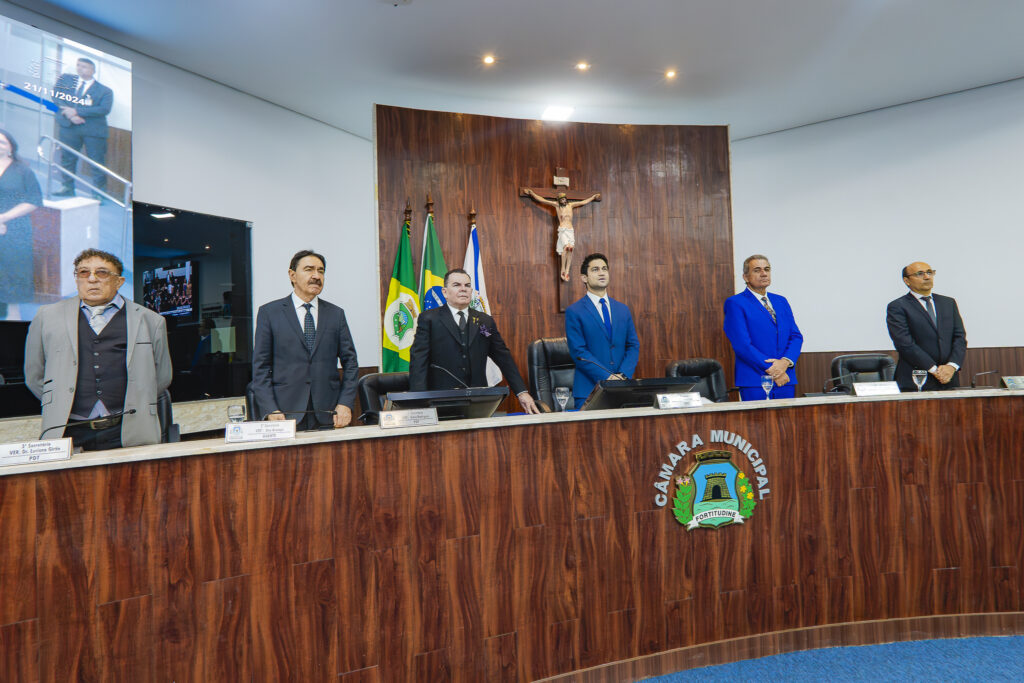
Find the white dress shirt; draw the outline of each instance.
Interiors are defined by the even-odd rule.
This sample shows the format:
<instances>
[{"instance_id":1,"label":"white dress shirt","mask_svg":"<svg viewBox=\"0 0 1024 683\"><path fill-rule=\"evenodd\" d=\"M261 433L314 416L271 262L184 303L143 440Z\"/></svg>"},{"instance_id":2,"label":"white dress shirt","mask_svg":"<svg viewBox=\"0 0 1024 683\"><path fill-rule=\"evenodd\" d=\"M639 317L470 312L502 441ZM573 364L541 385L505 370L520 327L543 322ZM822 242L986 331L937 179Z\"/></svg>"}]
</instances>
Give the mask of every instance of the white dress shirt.
<instances>
[{"instance_id":1,"label":"white dress shirt","mask_svg":"<svg viewBox=\"0 0 1024 683\"><path fill-rule=\"evenodd\" d=\"M605 300L608 312L608 319L610 323L612 321L610 299L606 292L603 297L599 296L588 290L587 292L587 296L595 307L599 318L603 321L604 319L600 302L602 298Z\"/></svg>"},{"instance_id":2,"label":"white dress shirt","mask_svg":"<svg viewBox=\"0 0 1024 683\"><path fill-rule=\"evenodd\" d=\"M298 320L300 329L304 331L306 310L305 305L307 302L302 301L293 291L291 296ZM309 303L313 305L309 310L312 315L315 330L318 324L318 297L314 297Z\"/></svg>"}]
</instances>

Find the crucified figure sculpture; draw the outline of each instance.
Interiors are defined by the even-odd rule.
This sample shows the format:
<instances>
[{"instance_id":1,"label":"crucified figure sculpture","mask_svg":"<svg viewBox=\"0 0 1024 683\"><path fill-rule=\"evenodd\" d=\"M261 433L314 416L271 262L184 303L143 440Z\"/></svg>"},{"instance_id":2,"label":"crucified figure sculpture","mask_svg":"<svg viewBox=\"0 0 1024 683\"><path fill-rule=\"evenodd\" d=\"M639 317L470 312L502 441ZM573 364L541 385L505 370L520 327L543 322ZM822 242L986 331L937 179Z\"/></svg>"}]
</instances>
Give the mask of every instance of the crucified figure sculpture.
<instances>
[{"instance_id":1,"label":"crucified figure sculpture","mask_svg":"<svg viewBox=\"0 0 1024 683\"><path fill-rule=\"evenodd\" d=\"M570 278L570 269L575 242L574 229L572 223L572 210L578 207L600 199L600 193L596 193L586 199L570 202L564 192L559 192L554 200L545 199L530 188L523 188L522 192L540 204L554 207L556 215L559 221L555 251L561 258L561 271L560 276L562 280L568 282Z\"/></svg>"}]
</instances>

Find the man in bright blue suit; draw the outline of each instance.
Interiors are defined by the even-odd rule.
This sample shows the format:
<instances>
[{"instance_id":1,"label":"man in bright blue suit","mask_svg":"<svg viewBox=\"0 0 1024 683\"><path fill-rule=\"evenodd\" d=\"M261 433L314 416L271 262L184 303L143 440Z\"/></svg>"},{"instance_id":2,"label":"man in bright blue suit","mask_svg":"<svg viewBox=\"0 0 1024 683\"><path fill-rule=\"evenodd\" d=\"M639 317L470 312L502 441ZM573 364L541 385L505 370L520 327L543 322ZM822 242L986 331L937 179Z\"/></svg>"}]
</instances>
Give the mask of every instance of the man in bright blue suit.
<instances>
[{"instance_id":1,"label":"man in bright blue suit","mask_svg":"<svg viewBox=\"0 0 1024 683\"><path fill-rule=\"evenodd\" d=\"M735 371L735 383L739 387L742 400L765 400L765 392L761 384L761 377L768 374L772 379L771 398L794 398L797 381L794 368L802 347L802 335L795 321L790 305L784 297L766 291L771 282L771 267L767 257L758 254L748 257L743 264L743 278L748 286L744 291L727 299L724 306L724 330L733 347L736 356Z\"/></svg>"},{"instance_id":2,"label":"man in bright blue suit","mask_svg":"<svg viewBox=\"0 0 1024 683\"><path fill-rule=\"evenodd\" d=\"M607 256L595 252L584 259L580 269L587 292L585 296L567 308L565 316L567 342L575 364L573 393L575 409L581 407L597 382L607 379L630 379L634 374L639 356L639 343L632 315L626 305L607 296L607 289L610 276Z\"/></svg>"}]
</instances>

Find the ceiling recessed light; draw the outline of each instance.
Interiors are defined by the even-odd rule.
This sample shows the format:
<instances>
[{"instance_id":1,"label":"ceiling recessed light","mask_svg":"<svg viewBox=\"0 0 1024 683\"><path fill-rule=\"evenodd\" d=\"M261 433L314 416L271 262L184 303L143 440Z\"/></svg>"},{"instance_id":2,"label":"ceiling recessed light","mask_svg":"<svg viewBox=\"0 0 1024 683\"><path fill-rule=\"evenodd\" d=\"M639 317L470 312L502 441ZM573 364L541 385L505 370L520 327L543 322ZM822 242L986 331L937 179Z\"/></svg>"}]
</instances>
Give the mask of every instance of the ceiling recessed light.
<instances>
[{"instance_id":1,"label":"ceiling recessed light","mask_svg":"<svg viewBox=\"0 0 1024 683\"><path fill-rule=\"evenodd\" d=\"M204 247L205 250L209 250L211 249L211 245L206 244Z\"/></svg>"},{"instance_id":2,"label":"ceiling recessed light","mask_svg":"<svg viewBox=\"0 0 1024 683\"><path fill-rule=\"evenodd\" d=\"M674 70L670 69L665 72L665 77L668 79L674 79L678 73Z\"/></svg>"},{"instance_id":3,"label":"ceiling recessed light","mask_svg":"<svg viewBox=\"0 0 1024 683\"><path fill-rule=\"evenodd\" d=\"M575 68L581 71L585 71L590 70L591 66L588 62L581 61L576 64Z\"/></svg>"},{"instance_id":4,"label":"ceiling recessed light","mask_svg":"<svg viewBox=\"0 0 1024 683\"><path fill-rule=\"evenodd\" d=\"M164 211L166 212L155 212L151 213L151 217L155 219L169 219L175 217L175 213Z\"/></svg>"},{"instance_id":5,"label":"ceiling recessed light","mask_svg":"<svg viewBox=\"0 0 1024 683\"><path fill-rule=\"evenodd\" d=\"M574 110L574 107L568 106L559 106L553 105L547 107L543 112L541 117L543 120L560 121L565 121L571 116Z\"/></svg>"},{"instance_id":6,"label":"ceiling recessed light","mask_svg":"<svg viewBox=\"0 0 1024 683\"><path fill-rule=\"evenodd\" d=\"M483 57L483 63L489 65L495 63L495 58L493 55L489 54Z\"/></svg>"},{"instance_id":7,"label":"ceiling recessed light","mask_svg":"<svg viewBox=\"0 0 1024 683\"><path fill-rule=\"evenodd\" d=\"M169 242L169 238L164 237L163 242L167 243Z\"/></svg>"}]
</instances>

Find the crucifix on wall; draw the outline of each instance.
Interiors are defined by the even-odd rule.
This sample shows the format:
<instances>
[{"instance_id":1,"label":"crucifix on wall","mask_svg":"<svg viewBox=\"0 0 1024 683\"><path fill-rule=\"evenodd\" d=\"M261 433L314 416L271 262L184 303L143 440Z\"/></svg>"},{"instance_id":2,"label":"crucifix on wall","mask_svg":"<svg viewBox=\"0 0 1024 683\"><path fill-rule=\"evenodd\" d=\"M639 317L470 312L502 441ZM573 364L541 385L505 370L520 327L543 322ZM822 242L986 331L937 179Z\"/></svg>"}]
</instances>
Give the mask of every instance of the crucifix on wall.
<instances>
[{"instance_id":1,"label":"crucifix on wall","mask_svg":"<svg viewBox=\"0 0 1024 683\"><path fill-rule=\"evenodd\" d=\"M572 254L575 247L575 235L572 219L573 209L601 199L600 192L580 191L570 191L567 171L563 168L557 168L553 182L554 188L536 188L522 187L519 192L520 196L528 196L538 203L553 207L558 221L557 237L555 251L560 257L560 278L563 283L569 282Z\"/></svg>"}]
</instances>

